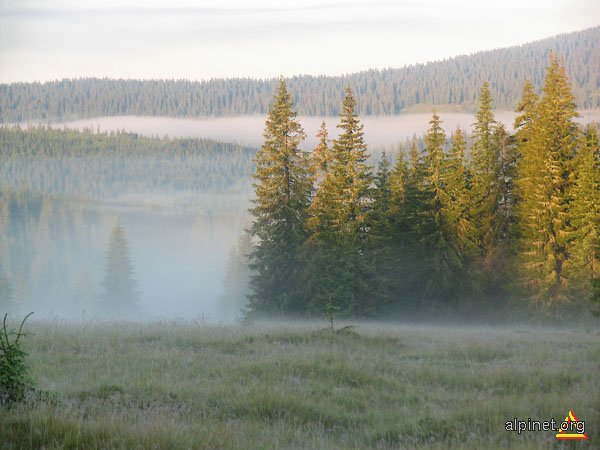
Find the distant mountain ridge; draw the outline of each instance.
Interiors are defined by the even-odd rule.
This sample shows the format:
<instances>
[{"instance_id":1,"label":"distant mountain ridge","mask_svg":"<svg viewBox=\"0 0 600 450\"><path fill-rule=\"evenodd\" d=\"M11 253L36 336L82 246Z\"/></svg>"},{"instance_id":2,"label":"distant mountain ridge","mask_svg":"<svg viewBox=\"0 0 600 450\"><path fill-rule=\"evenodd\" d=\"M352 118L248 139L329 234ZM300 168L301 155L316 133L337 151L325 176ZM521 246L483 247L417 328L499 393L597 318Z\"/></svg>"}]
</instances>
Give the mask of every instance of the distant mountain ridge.
<instances>
[{"instance_id":1,"label":"distant mountain ridge","mask_svg":"<svg viewBox=\"0 0 600 450\"><path fill-rule=\"evenodd\" d=\"M513 111L526 78L538 87L542 85L544 72L551 50L564 58L578 107L582 109L600 108L600 26L557 36L513 47L480 52L439 61L393 69L371 70L340 76L318 76L302 75L289 78L288 85L300 114L321 116L338 114L345 86L350 86L356 94L360 115L390 115L417 109L425 105L437 105L442 109L473 111L481 84L486 80L490 81L496 108ZM267 113L277 79L257 80L245 78L219 79L197 82L185 80L136 80L85 78L39 83L22 83L0 84L0 122L47 121L119 115L140 115L181 117L262 114Z\"/></svg>"}]
</instances>

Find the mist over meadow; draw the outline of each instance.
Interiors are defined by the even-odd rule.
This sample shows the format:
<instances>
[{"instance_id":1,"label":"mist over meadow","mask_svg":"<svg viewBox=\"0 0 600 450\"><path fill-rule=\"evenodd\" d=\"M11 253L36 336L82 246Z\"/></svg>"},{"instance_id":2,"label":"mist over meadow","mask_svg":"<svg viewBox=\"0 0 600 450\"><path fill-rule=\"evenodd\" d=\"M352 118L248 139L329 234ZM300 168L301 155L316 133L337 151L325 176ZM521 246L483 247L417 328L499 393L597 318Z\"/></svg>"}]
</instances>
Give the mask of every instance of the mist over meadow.
<instances>
[{"instance_id":1,"label":"mist over meadow","mask_svg":"<svg viewBox=\"0 0 600 450\"><path fill-rule=\"evenodd\" d=\"M59 317L78 320L96 317L176 318L231 319L240 313L239 309L225 313L222 296L225 269L232 250L246 225L251 187L252 161L256 148L196 139L180 140L145 138L125 133L96 133L35 128L30 129L2 128L0 132L0 158L2 165L0 176L0 260L2 267L2 301L11 311L35 310L37 317ZM139 308L129 314L103 306L110 240L117 223L121 224Z\"/></svg>"},{"instance_id":2,"label":"mist over meadow","mask_svg":"<svg viewBox=\"0 0 600 450\"><path fill-rule=\"evenodd\" d=\"M35 159L7 154L11 144L10 139L4 140L2 186L15 192L28 193L35 197L20 203L5 194L3 225L7 233L3 240L3 265L12 280L12 296L15 309L35 309L40 316L56 316L74 319L106 313L98 306L102 293L102 278L105 270L107 246L114 223L120 219L126 234L142 317L201 317L211 320L228 320L240 317L247 290L243 288L247 275L238 242L249 222L248 208L252 205L252 158L262 142L265 116L254 116L186 119L159 117L104 117L52 124L57 133L70 133L66 129L85 131L91 141L67 144L94 152L93 136L129 132L151 137L139 143L161 142L162 153L154 151L99 155L51 154ZM394 155L399 145L414 137L421 137L429 125L429 113L361 118L373 166L377 163L382 150ZM205 166L206 160L188 161L173 140L198 138L237 143L238 147ZM326 121L332 140L338 137L337 117L299 116L307 137L302 146L306 152L317 146L316 133L322 121ZM459 127L468 130L475 119L471 113L441 113L442 125L449 133ZM495 113L498 121L511 130L515 112L500 111ZM600 119L599 111L583 111L578 120L583 123ZM228 273L235 292L223 292L227 273L235 268L245 273ZM187 185L176 182L181 178L213 181L207 184ZM203 146L215 152L217 142L207 141ZM127 138L124 145L116 136L114 146L127 146ZM202 171L184 171L202 166Z\"/></svg>"}]
</instances>

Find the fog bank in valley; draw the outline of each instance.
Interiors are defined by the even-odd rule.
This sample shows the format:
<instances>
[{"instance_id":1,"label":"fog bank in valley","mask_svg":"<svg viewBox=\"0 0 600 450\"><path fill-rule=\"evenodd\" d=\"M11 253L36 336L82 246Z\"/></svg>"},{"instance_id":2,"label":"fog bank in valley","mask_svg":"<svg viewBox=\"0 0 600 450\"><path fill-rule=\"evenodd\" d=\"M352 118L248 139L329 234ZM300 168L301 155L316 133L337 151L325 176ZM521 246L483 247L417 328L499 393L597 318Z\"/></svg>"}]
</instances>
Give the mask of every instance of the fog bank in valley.
<instances>
[{"instance_id":1,"label":"fog bank in valley","mask_svg":"<svg viewBox=\"0 0 600 450\"><path fill-rule=\"evenodd\" d=\"M15 132L3 127L0 132L6 133L5 147L0 155L3 169L0 175L0 275L10 281L12 301L18 310L35 310L38 317L57 315L72 318L103 313L97 306L102 295L108 242L115 222L120 219L126 234L140 306L138 318L198 318L227 320L241 316L248 274L244 251L250 244L243 240L243 228L248 225L252 194L251 179L253 154L263 141L264 116L182 119L159 117L104 117L52 124L56 130L22 130L29 140L9 135ZM429 126L430 114L406 114L397 116L361 117L366 140L376 162L378 150L395 150L399 144L415 136L421 137ZM317 145L315 136L322 121L326 122L331 140L338 136L338 117L304 117L299 118L307 135L303 149L310 150ZM448 135L459 126L470 133L473 114L440 113L444 129ZM184 142L138 138L133 136L96 134L100 132L126 130L143 136L181 138L209 138L224 142L236 142L249 147L231 146L211 141ZM496 118L511 130L515 115L511 112L496 112ZM580 122L600 121L600 111L583 111ZM62 132L63 128L94 131L90 133ZM23 157L27 151L37 157Z\"/></svg>"},{"instance_id":2,"label":"fog bank in valley","mask_svg":"<svg viewBox=\"0 0 600 450\"><path fill-rule=\"evenodd\" d=\"M89 128L102 131L111 131L124 130L148 136L168 137L199 137L232 142L259 147L262 144L265 116L252 116L226 117L208 117L193 119L158 117L117 116L93 118L53 124L54 127L80 129ZM359 117L363 124L366 142L371 149L385 149L396 145L415 135L420 136L428 130L431 113L416 113L391 116L371 116ZM316 134L322 121L326 122L330 138L337 138L339 117L331 117L299 116L307 136L304 146L305 151L315 147L317 143ZM458 127L469 132L475 119L473 114L463 113L441 113L442 125L448 135ZM516 113L509 111L495 111L496 119L506 126L508 130L512 130ZM600 121L600 110L581 111L580 122Z\"/></svg>"}]
</instances>

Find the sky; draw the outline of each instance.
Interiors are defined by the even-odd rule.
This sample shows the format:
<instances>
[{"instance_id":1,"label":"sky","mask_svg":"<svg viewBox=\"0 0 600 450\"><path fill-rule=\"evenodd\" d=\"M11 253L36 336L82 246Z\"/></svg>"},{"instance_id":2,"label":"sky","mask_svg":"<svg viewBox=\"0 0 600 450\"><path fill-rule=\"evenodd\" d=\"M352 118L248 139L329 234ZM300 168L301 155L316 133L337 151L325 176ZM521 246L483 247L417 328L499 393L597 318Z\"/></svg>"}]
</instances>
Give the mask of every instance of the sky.
<instances>
[{"instance_id":1,"label":"sky","mask_svg":"<svg viewBox=\"0 0 600 450\"><path fill-rule=\"evenodd\" d=\"M374 68L398 67L496 48L516 45L562 33L580 30L600 24L600 0L400 0L396 1L282 0L196 0L0 0L0 82L41 81L78 77L206 79L240 77L265 78L303 74L336 75Z\"/></svg>"}]
</instances>

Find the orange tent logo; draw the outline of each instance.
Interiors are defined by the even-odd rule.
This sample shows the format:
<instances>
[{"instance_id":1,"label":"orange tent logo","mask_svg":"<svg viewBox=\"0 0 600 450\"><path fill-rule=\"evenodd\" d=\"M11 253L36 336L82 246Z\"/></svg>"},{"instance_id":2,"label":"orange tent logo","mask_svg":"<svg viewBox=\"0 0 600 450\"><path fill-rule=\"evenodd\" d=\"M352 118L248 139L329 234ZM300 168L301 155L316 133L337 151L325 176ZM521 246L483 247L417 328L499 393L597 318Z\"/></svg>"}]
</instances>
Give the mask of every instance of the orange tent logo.
<instances>
[{"instance_id":1,"label":"orange tent logo","mask_svg":"<svg viewBox=\"0 0 600 450\"><path fill-rule=\"evenodd\" d=\"M569 411L568 415L566 416L564 421L561 423L559 431L556 435L556 439L561 440L588 440L588 436L585 432L585 424L583 421L579 421L573 412L574 411Z\"/></svg>"}]
</instances>

